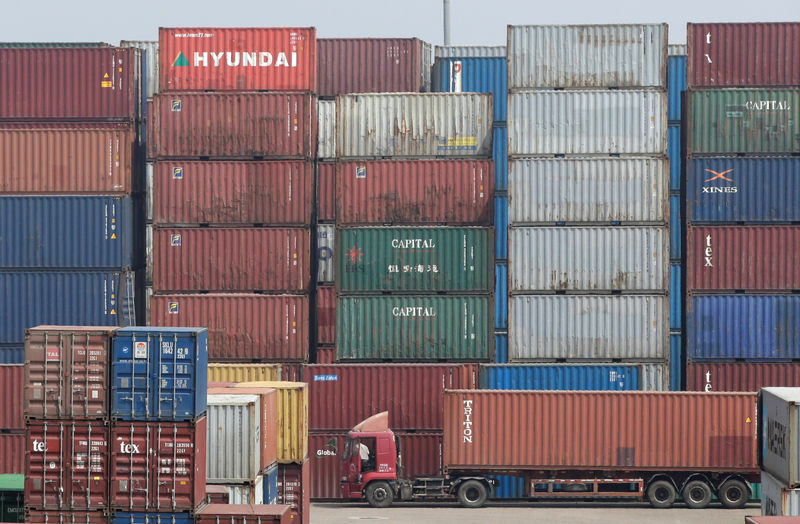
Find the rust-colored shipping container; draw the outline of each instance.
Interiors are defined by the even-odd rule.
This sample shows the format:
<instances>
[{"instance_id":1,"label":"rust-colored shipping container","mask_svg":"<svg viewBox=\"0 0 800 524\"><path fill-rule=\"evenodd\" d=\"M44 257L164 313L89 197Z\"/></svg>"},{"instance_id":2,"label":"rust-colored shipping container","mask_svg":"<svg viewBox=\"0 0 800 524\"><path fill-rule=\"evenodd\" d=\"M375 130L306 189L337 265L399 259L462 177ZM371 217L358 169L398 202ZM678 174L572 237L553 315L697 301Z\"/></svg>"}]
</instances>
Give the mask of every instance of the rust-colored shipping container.
<instances>
[{"instance_id":1,"label":"rust-colored shipping container","mask_svg":"<svg viewBox=\"0 0 800 524\"><path fill-rule=\"evenodd\" d=\"M26 463L26 435L24 431L20 433L0 433L0 474L24 474Z\"/></svg>"},{"instance_id":2,"label":"rust-colored shipping container","mask_svg":"<svg viewBox=\"0 0 800 524\"><path fill-rule=\"evenodd\" d=\"M311 222L313 199L313 163L301 161L250 162L217 161L157 161L153 167L153 224L185 225L199 224L284 225L308 226Z\"/></svg>"},{"instance_id":3,"label":"rust-colored shipping container","mask_svg":"<svg viewBox=\"0 0 800 524\"><path fill-rule=\"evenodd\" d=\"M178 93L155 95L153 99L152 130L148 137L148 153L150 158L244 159L248 160L313 158L316 148L316 102L312 95L283 93L261 93L243 92L234 94L212 93Z\"/></svg>"},{"instance_id":4,"label":"rust-colored shipping container","mask_svg":"<svg viewBox=\"0 0 800 524\"><path fill-rule=\"evenodd\" d=\"M140 69L141 51L134 48L100 47L43 47L9 48L0 48L0 120L12 121L29 120L73 120L78 121L95 120L102 121L119 120L134 121L140 113Z\"/></svg>"},{"instance_id":5,"label":"rust-colored shipping container","mask_svg":"<svg viewBox=\"0 0 800 524\"><path fill-rule=\"evenodd\" d=\"M493 223L494 175L492 160L391 160L387 161L360 161L338 162L336 170L336 221L338 225L392 224L440 224L489 225Z\"/></svg>"},{"instance_id":6,"label":"rust-colored shipping container","mask_svg":"<svg viewBox=\"0 0 800 524\"><path fill-rule=\"evenodd\" d=\"M336 162L317 162L317 220L321 222L333 222L335 219L335 199L336 193L335 188Z\"/></svg>"},{"instance_id":7,"label":"rust-colored shipping container","mask_svg":"<svg viewBox=\"0 0 800 524\"><path fill-rule=\"evenodd\" d=\"M28 423L26 445L25 500L26 506L37 509L70 510L103 510L109 507L108 479L109 465L109 428L104 422L80 422L49 421Z\"/></svg>"},{"instance_id":8,"label":"rust-colored shipping container","mask_svg":"<svg viewBox=\"0 0 800 524\"><path fill-rule=\"evenodd\" d=\"M113 510L158 510L164 512L193 511L204 499L206 486L206 458L207 418L203 416L194 422L116 422L111 433L111 467L103 469L111 475L110 505Z\"/></svg>"},{"instance_id":9,"label":"rust-colored shipping container","mask_svg":"<svg viewBox=\"0 0 800 524\"><path fill-rule=\"evenodd\" d=\"M317 344L330 345L335 344L336 310L336 294L334 286L317 286L316 293Z\"/></svg>"},{"instance_id":10,"label":"rust-colored shipping container","mask_svg":"<svg viewBox=\"0 0 800 524\"><path fill-rule=\"evenodd\" d=\"M163 28L159 29L159 91L230 91L249 90L272 91L298 91L315 92L317 87L316 78L316 28L274 27L228 28Z\"/></svg>"},{"instance_id":11,"label":"rust-colored shipping container","mask_svg":"<svg viewBox=\"0 0 800 524\"><path fill-rule=\"evenodd\" d=\"M797 254L800 250L800 226L689 226L687 234L687 259L686 266L688 291L740 290L755 291L786 291L800 288L800 267L797 263Z\"/></svg>"},{"instance_id":12,"label":"rust-colored shipping container","mask_svg":"<svg viewBox=\"0 0 800 524\"><path fill-rule=\"evenodd\" d=\"M53 125L43 124L4 124L0 130L0 193L24 193L28 194L71 193L129 194L132 190L133 154L135 131L132 126L121 124L94 125L76 124Z\"/></svg>"},{"instance_id":13,"label":"rust-colored shipping container","mask_svg":"<svg viewBox=\"0 0 800 524\"><path fill-rule=\"evenodd\" d=\"M216 362L275 361L306 361L309 353L309 296L249 294L216 294L177 295L154 295L150 300L151 321L153 325L177 327L184 326L206 326L209 334L208 342L209 360Z\"/></svg>"},{"instance_id":14,"label":"rust-colored shipping container","mask_svg":"<svg viewBox=\"0 0 800 524\"><path fill-rule=\"evenodd\" d=\"M61 420L70 419L104 419L108 417L109 360L112 336L116 328L110 327L40 326L26 330L25 355L26 364L24 406L25 416L31 419Z\"/></svg>"},{"instance_id":15,"label":"rust-colored shipping container","mask_svg":"<svg viewBox=\"0 0 800 524\"><path fill-rule=\"evenodd\" d=\"M793 58L800 55L800 22L782 22L778 23L704 23L687 25L687 84L689 88L728 87L794 87L800 84L800 62Z\"/></svg>"},{"instance_id":16,"label":"rust-colored shipping container","mask_svg":"<svg viewBox=\"0 0 800 524\"><path fill-rule=\"evenodd\" d=\"M288 505L252 504L209 504L197 510L194 522L198 524L219 524L223 521L227 524L295 524Z\"/></svg>"},{"instance_id":17,"label":"rust-colored shipping container","mask_svg":"<svg viewBox=\"0 0 800 524\"><path fill-rule=\"evenodd\" d=\"M216 485L206 484L206 495L205 500L206 504L228 504L229 496L228 488L223 485Z\"/></svg>"},{"instance_id":18,"label":"rust-colored shipping container","mask_svg":"<svg viewBox=\"0 0 800 524\"><path fill-rule=\"evenodd\" d=\"M800 363L795 362L779 363L733 362L722 363L710 362L688 362L686 368L686 389L692 391L717 392L723 391L744 392L756 392L765 387L800 387Z\"/></svg>"},{"instance_id":19,"label":"rust-colored shipping container","mask_svg":"<svg viewBox=\"0 0 800 524\"><path fill-rule=\"evenodd\" d=\"M302 292L306 290L310 277L309 265L310 237L308 229L291 228L155 228L153 234L153 288L156 293L187 291L270 291Z\"/></svg>"},{"instance_id":20,"label":"rust-colored shipping container","mask_svg":"<svg viewBox=\"0 0 800 524\"><path fill-rule=\"evenodd\" d=\"M329 345L319 346L316 349L316 354L314 362L317 364L332 364L336 363L337 359L337 354L335 346Z\"/></svg>"},{"instance_id":21,"label":"rust-colored shipping container","mask_svg":"<svg viewBox=\"0 0 800 524\"><path fill-rule=\"evenodd\" d=\"M297 524L309 524L310 518L311 469L309 459L305 459L302 464L280 464L278 468L278 504L290 505L290 522Z\"/></svg>"},{"instance_id":22,"label":"rust-colored shipping container","mask_svg":"<svg viewBox=\"0 0 800 524\"><path fill-rule=\"evenodd\" d=\"M477 365L464 364L340 364L336 365L309 365L303 369L303 380L309 384L309 413L310 429L314 431L346 431L375 413L388 410L391 429L398 430L438 430L443 427L442 410L442 398L445 389L465 389L477 387Z\"/></svg>"},{"instance_id":23,"label":"rust-colored shipping container","mask_svg":"<svg viewBox=\"0 0 800 524\"><path fill-rule=\"evenodd\" d=\"M71 512L55 510L46 511L30 510L27 514L26 522L34 524L108 524L108 518L105 513L93 511L83 512Z\"/></svg>"},{"instance_id":24,"label":"rust-colored shipping container","mask_svg":"<svg viewBox=\"0 0 800 524\"><path fill-rule=\"evenodd\" d=\"M461 390L444 393L444 466L449 469L514 470L695 471L717 471L753 474L758 472L756 434L756 395L750 393L573 392Z\"/></svg>"},{"instance_id":25,"label":"rust-colored shipping container","mask_svg":"<svg viewBox=\"0 0 800 524\"><path fill-rule=\"evenodd\" d=\"M23 407L24 390L25 380L25 371L26 367L23 365L6 365L4 364L0 366L0 399L4 399L0 404L0 429L5 430L25 430L25 421ZM0 474L4 473L0 465ZM3 462L2 456L0 456L0 463Z\"/></svg>"}]
</instances>

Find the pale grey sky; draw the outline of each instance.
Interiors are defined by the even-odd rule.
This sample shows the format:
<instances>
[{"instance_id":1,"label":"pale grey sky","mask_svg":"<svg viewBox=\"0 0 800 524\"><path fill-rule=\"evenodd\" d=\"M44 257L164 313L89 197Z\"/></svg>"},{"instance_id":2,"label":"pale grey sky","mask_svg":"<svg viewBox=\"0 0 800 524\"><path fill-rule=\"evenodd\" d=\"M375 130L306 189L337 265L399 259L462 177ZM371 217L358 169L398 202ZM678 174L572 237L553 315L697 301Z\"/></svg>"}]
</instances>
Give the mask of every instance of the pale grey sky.
<instances>
[{"instance_id":1,"label":"pale grey sky","mask_svg":"<svg viewBox=\"0 0 800 524\"><path fill-rule=\"evenodd\" d=\"M282 0L247 1L243 0L132 0L1 0L0 41L102 41L114 44L123 39L130 40L157 39L157 27L196 26L316 26L318 37L419 37L435 45L442 43L442 0ZM537 24L665 22L670 26L669 43L685 43L685 22L800 21L800 0L471 0L451 0L451 37L454 44L504 45L507 24Z\"/></svg>"}]
</instances>

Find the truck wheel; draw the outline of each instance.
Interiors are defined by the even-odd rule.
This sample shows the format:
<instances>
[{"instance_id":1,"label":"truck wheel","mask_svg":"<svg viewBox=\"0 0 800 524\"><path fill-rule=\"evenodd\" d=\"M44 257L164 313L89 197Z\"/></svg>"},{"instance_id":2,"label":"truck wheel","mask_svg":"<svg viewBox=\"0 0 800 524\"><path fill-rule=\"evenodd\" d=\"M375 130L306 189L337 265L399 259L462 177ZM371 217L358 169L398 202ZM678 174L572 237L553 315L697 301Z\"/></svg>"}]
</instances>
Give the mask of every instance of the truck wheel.
<instances>
[{"instance_id":1,"label":"truck wheel","mask_svg":"<svg viewBox=\"0 0 800 524\"><path fill-rule=\"evenodd\" d=\"M745 483L736 479L732 479L723 483L718 492L718 497L725 508L736 509L743 507L747 503L749 491Z\"/></svg>"},{"instance_id":2,"label":"truck wheel","mask_svg":"<svg viewBox=\"0 0 800 524\"><path fill-rule=\"evenodd\" d=\"M659 480L654 482L648 487L647 494L651 506L662 509L669 508L672 506L676 498L676 490L672 483L666 480Z\"/></svg>"},{"instance_id":3,"label":"truck wheel","mask_svg":"<svg viewBox=\"0 0 800 524\"><path fill-rule=\"evenodd\" d=\"M457 494L459 502L463 507L470 508L478 508L484 505L488 496L485 484L478 480L467 480L459 486Z\"/></svg>"},{"instance_id":4,"label":"truck wheel","mask_svg":"<svg viewBox=\"0 0 800 524\"><path fill-rule=\"evenodd\" d=\"M366 498L371 507L382 508L390 507L393 501L393 491L389 483L384 481L377 481L372 483L367 487L365 492Z\"/></svg>"},{"instance_id":5,"label":"truck wheel","mask_svg":"<svg viewBox=\"0 0 800 524\"><path fill-rule=\"evenodd\" d=\"M704 481L697 479L689 482L685 485L682 491L682 496L687 506L693 509L702 509L709 505L712 499L712 491L710 486Z\"/></svg>"}]
</instances>

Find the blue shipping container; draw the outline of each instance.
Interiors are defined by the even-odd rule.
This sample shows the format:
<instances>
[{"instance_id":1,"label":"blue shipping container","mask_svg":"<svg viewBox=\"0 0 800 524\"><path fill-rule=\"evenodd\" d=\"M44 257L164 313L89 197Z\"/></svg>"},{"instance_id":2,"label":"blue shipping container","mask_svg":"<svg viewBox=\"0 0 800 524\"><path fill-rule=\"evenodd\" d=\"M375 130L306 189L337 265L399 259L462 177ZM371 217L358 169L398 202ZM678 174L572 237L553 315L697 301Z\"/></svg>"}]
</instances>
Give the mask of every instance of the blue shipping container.
<instances>
[{"instance_id":1,"label":"blue shipping container","mask_svg":"<svg viewBox=\"0 0 800 524\"><path fill-rule=\"evenodd\" d=\"M676 192L680 191L681 187L681 129L680 124L669 124L667 137L668 147L668 154L670 174L669 189Z\"/></svg>"},{"instance_id":2,"label":"blue shipping container","mask_svg":"<svg viewBox=\"0 0 800 524\"><path fill-rule=\"evenodd\" d=\"M508 363L508 333L495 333L495 354L494 363Z\"/></svg>"},{"instance_id":3,"label":"blue shipping container","mask_svg":"<svg viewBox=\"0 0 800 524\"><path fill-rule=\"evenodd\" d=\"M687 183L687 210L689 223L744 222L773 222L800 221L800 157L751 157L747 158L725 157L693 158L688 166Z\"/></svg>"},{"instance_id":4,"label":"blue shipping container","mask_svg":"<svg viewBox=\"0 0 800 524\"><path fill-rule=\"evenodd\" d=\"M670 391L681 391L682 389L683 364L682 357L682 335L679 333L670 333Z\"/></svg>"},{"instance_id":5,"label":"blue shipping container","mask_svg":"<svg viewBox=\"0 0 800 524\"><path fill-rule=\"evenodd\" d=\"M484 389L509 390L564 390L627 391L640 389L640 367L620 365L570 364L547 364L531 365L505 364L501 365L489 364L480 366L480 387Z\"/></svg>"},{"instance_id":6,"label":"blue shipping container","mask_svg":"<svg viewBox=\"0 0 800 524\"><path fill-rule=\"evenodd\" d=\"M0 271L0 345L24 344L24 330L41 324L88 326L127 326L135 324L134 305L134 273L116 271L52 272Z\"/></svg>"},{"instance_id":7,"label":"blue shipping container","mask_svg":"<svg viewBox=\"0 0 800 524\"><path fill-rule=\"evenodd\" d=\"M434 92L469 92L492 93L493 121L498 122L505 122L507 118L507 69L505 57L466 57L462 58L436 58L434 66Z\"/></svg>"},{"instance_id":8,"label":"blue shipping container","mask_svg":"<svg viewBox=\"0 0 800 524\"><path fill-rule=\"evenodd\" d=\"M500 191L504 192L508 190L508 168L507 129L505 126L495 126L493 129L493 157L495 180L495 191Z\"/></svg>"},{"instance_id":9,"label":"blue shipping container","mask_svg":"<svg viewBox=\"0 0 800 524\"><path fill-rule=\"evenodd\" d=\"M681 215L681 195L670 195L670 258L672 260L680 260L682 256L683 246L683 239L681 229L682 218Z\"/></svg>"},{"instance_id":10,"label":"blue shipping container","mask_svg":"<svg viewBox=\"0 0 800 524\"><path fill-rule=\"evenodd\" d=\"M492 477L498 480L499 485L494 488L491 498L500 499L516 499L525 497L525 493L524 478L506 475L499 475Z\"/></svg>"},{"instance_id":11,"label":"blue shipping container","mask_svg":"<svg viewBox=\"0 0 800 524\"><path fill-rule=\"evenodd\" d=\"M193 524L193 517L187 513L166 513L144 512L117 512L111 519L111 524Z\"/></svg>"},{"instance_id":12,"label":"blue shipping container","mask_svg":"<svg viewBox=\"0 0 800 524\"><path fill-rule=\"evenodd\" d=\"M193 420L206 411L208 353L207 348L207 328L132 327L117 331L114 337L112 359L112 417L123 420Z\"/></svg>"},{"instance_id":13,"label":"blue shipping container","mask_svg":"<svg viewBox=\"0 0 800 524\"><path fill-rule=\"evenodd\" d=\"M687 60L687 56L669 56L667 63L668 68L667 72L668 98L667 112L669 121L680 121L682 117L681 114L681 93L686 90L686 80Z\"/></svg>"},{"instance_id":14,"label":"blue shipping container","mask_svg":"<svg viewBox=\"0 0 800 524\"><path fill-rule=\"evenodd\" d=\"M696 295L687 297L686 309L687 319L687 358L693 361L730 361L740 359L751 361L786 361L800 358L800 296L794 295Z\"/></svg>"},{"instance_id":15,"label":"blue shipping container","mask_svg":"<svg viewBox=\"0 0 800 524\"><path fill-rule=\"evenodd\" d=\"M278 465L274 464L271 468L267 469L263 476L264 504L278 504Z\"/></svg>"},{"instance_id":16,"label":"blue shipping container","mask_svg":"<svg viewBox=\"0 0 800 524\"><path fill-rule=\"evenodd\" d=\"M508 196L505 194L495 196L495 260L507 260L508 254Z\"/></svg>"},{"instance_id":17,"label":"blue shipping container","mask_svg":"<svg viewBox=\"0 0 800 524\"><path fill-rule=\"evenodd\" d=\"M670 330L679 332L682 328L682 302L683 298L682 287L682 268L680 263L672 263L670 266L670 288L669 292L670 300Z\"/></svg>"},{"instance_id":18,"label":"blue shipping container","mask_svg":"<svg viewBox=\"0 0 800 524\"><path fill-rule=\"evenodd\" d=\"M495 298L494 302L495 308L495 331L507 331L508 323L507 277L508 273L507 263L497 263L495 266Z\"/></svg>"},{"instance_id":19,"label":"blue shipping container","mask_svg":"<svg viewBox=\"0 0 800 524\"><path fill-rule=\"evenodd\" d=\"M20 344L14 345L4 345L0 344L0 364L22 364L25 362L24 349L24 345Z\"/></svg>"}]
</instances>

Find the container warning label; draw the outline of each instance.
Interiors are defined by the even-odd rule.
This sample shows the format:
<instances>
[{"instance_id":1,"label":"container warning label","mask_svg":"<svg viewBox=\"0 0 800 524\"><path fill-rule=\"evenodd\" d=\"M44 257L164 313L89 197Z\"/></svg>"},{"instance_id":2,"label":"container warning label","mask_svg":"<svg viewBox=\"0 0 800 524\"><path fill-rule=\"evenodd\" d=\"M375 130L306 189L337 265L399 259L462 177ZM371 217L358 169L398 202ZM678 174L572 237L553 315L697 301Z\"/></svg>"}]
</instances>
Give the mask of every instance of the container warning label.
<instances>
[{"instance_id":1,"label":"container warning label","mask_svg":"<svg viewBox=\"0 0 800 524\"><path fill-rule=\"evenodd\" d=\"M439 140L437 148L439 150L450 150L455 151L476 150L478 145L477 137L447 137Z\"/></svg>"},{"instance_id":2,"label":"container warning label","mask_svg":"<svg viewBox=\"0 0 800 524\"><path fill-rule=\"evenodd\" d=\"M107 72L104 76L104 78L101 82L101 87L104 88L111 88L113 85L111 80L109 80L109 76Z\"/></svg>"},{"instance_id":3,"label":"container warning label","mask_svg":"<svg viewBox=\"0 0 800 524\"><path fill-rule=\"evenodd\" d=\"M315 382L322 381L322 382L327 381L338 381L338 375L332 374L334 375L314 375L314 380Z\"/></svg>"},{"instance_id":4,"label":"container warning label","mask_svg":"<svg viewBox=\"0 0 800 524\"><path fill-rule=\"evenodd\" d=\"M134 358L147 358L147 342L134 342Z\"/></svg>"}]
</instances>

